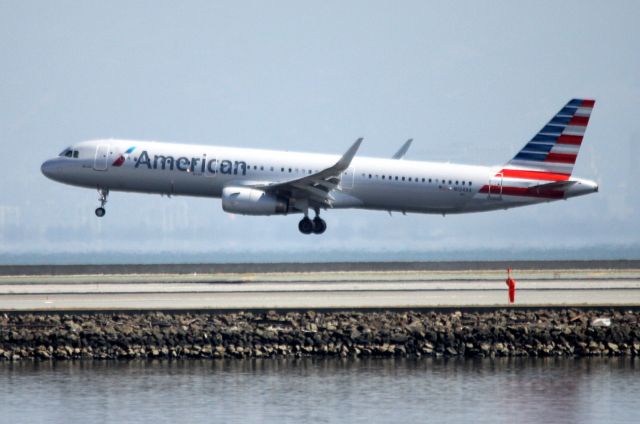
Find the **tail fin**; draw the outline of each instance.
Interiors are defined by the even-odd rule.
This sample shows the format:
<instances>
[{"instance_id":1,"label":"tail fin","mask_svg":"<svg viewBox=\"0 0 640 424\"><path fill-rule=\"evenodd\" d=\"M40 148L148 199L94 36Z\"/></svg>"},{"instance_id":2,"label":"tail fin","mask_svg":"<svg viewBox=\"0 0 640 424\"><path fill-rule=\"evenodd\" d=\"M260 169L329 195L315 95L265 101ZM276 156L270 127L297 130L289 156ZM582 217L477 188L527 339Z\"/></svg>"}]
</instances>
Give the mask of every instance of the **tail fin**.
<instances>
[{"instance_id":1,"label":"tail fin","mask_svg":"<svg viewBox=\"0 0 640 424\"><path fill-rule=\"evenodd\" d=\"M572 99L533 137L515 157L506 164L501 172L506 177L525 178L554 181L567 180L571 175L595 101L586 99Z\"/></svg>"}]
</instances>

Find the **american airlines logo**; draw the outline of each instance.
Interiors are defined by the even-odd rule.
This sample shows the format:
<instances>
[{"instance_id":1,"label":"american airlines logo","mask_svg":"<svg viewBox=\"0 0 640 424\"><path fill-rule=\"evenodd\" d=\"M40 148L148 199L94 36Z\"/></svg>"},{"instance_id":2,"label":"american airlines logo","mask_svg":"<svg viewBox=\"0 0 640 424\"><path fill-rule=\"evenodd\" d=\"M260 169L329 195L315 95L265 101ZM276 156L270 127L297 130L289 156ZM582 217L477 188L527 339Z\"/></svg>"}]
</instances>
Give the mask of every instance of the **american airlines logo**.
<instances>
[{"instance_id":1,"label":"american airlines logo","mask_svg":"<svg viewBox=\"0 0 640 424\"><path fill-rule=\"evenodd\" d=\"M211 159L207 159L206 154L201 157L193 157L189 158L184 156L176 158L170 155L154 155L151 157L145 149L136 160L135 168L144 167L148 169L173 170L188 172L204 173L207 172L213 174L217 172L223 174L246 175L247 165L245 161L238 161Z\"/></svg>"},{"instance_id":2,"label":"american airlines logo","mask_svg":"<svg viewBox=\"0 0 640 424\"><path fill-rule=\"evenodd\" d=\"M123 165L126 159L125 154L128 155L132 153L135 149L135 146L131 147L125 151L125 153L120 155L112 164L112 166L117 167L119 167Z\"/></svg>"}]
</instances>

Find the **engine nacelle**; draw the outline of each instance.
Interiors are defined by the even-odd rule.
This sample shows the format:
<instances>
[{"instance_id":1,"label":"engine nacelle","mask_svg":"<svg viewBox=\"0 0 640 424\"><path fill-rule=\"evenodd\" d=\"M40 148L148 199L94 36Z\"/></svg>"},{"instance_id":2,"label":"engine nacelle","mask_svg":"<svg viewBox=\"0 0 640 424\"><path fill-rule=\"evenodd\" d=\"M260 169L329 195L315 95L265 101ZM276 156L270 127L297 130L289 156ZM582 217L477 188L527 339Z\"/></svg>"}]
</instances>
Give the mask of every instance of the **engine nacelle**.
<instances>
[{"instance_id":1,"label":"engine nacelle","mask_svg":"<svg viewBox=\"0 0 640 424\"><path fill-rule=\"evenodd\" d=\"M246 215L266 215L285 214L289 211L287 199L278 197L258 189L243 187L225 187L222 192L221 201L222 199L222 207L225 212Z\"/></svg>"}]
</instances>

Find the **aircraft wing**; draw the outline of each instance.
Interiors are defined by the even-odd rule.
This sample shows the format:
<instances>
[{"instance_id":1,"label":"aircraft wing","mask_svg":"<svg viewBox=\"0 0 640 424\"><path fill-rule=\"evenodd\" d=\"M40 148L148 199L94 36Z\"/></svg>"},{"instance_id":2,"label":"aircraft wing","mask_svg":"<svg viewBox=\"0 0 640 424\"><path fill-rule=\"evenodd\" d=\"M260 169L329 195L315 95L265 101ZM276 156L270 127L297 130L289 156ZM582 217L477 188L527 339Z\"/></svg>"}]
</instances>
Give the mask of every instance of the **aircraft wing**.
<instances>
[{"instance_id":1,"label":"aircraft wing","mask_svg":"<svg viewBox=\"0 0 640 424\"><path fill-rule=\"evenodd\" d=\"M340 183L343 172L348 169L363 139L359 138L336 163L332 166L313 174L291 180L254 185L252 187L265 191L287 196L287 197L300 200L304 199L308 200L310 206L325 207L331 207L334 199L331 195L331 191L339 188Z\"/></svg>"}]
</instances>

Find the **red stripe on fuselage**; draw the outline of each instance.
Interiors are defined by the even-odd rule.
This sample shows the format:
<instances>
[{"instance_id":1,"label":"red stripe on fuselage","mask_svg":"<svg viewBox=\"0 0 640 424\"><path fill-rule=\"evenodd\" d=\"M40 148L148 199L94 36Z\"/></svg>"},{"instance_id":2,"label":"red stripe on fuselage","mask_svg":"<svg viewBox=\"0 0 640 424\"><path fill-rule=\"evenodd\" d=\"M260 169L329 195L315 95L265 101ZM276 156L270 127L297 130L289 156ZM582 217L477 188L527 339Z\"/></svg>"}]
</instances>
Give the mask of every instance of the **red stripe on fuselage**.
<instances>
[{"instance_id":1,"label":"red stripe on fuselage","mask_svg":"<svg viewBox=\"0 0 640 424\"><path fill-rule=\"evenodd\" d=\"M556 173L547 172L539 171L534 171L514 169L502 169L497 175L502 174L506 178L516 178L537 180L552 181L565 181L570 178L570 174Z\"/></svg>"},{"instance_id":2,"label":"red stripe on fuselage","mask_svg":"<svg viewBox=\"0 0 640 424\"><path fill-rule=\"evenodd\" d=\"M564 191L536 188L514 187L505 186L485 185L479 190L479 193L489 193L489 189L491 189L491 194L496 196L500 195L507 196L534 197L539 198L560 199L564 198Z\"/></svg>"}]
</instances>

